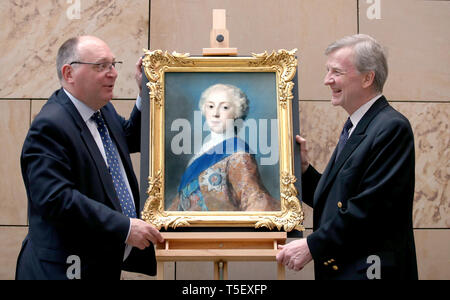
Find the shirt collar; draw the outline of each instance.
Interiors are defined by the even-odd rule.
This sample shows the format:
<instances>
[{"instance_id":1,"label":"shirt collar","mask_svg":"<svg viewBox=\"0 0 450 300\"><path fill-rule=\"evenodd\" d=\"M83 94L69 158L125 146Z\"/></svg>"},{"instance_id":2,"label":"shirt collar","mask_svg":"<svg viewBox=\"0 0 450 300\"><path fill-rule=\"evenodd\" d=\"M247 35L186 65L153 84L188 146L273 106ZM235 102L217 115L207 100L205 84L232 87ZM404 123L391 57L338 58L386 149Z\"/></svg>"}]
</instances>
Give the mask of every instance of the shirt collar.
<instances>
[{"instance_id":1,"label":"shirt collar","mask_svg":"<svg viewBox=\"0 0 450 300\"><path fill-rule=\"evenodd\" d=\"M353 125L349 133L351 134L356 127L359 122L365 114L375 102L377 100L383 95L381 94L380 94L376 96L369 101L364 104L355 111L350 117L350 119Z\"/></svg>"},{"instance_id":2,"label":"shirt collar","mask_svg":"<svg viewBox=\"0 0 450 300\"><path fill-rule=\"evenodd\" d=\"M95 112L95 111L82 102L76 98L69 92L65 89L63 89L64 91L72 102L80 114L85 123L86 122L92 117L92 116Z\"/></svg>"}]
</instances>

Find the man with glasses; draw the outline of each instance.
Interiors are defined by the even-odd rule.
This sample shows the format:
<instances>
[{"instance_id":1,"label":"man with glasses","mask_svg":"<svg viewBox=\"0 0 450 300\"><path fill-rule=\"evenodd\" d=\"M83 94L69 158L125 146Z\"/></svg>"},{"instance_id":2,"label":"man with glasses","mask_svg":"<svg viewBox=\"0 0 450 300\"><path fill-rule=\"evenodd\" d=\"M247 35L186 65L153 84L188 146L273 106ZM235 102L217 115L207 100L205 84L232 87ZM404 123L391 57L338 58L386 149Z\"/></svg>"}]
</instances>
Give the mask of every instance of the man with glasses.
<instances>
[{"instance_id":1,"label":"man with glasses","mask_svg":"<svg viewBox=\"0 0 450 300\"><path fill-rule=\"evenodd\" d=\"M139 208L139 193L138 184L131 164L130 153L140 151L141 100L139 96L128 121L119 116L110 102L118 73L116 68L123 62L117 61L106 43L96 37L83 36L69 39L60 47L57 57L57 73L62 87L51 96L31 125L23 146L21 158L21 167L28 198L29 232L23 243L17 264L16 279L120 279L121 269L152 275L156 274L154 250L152 244L164 241L158 230L138 218ZM139 90L142 76L140 59L136 65L136 80Z\"/></svg>"}]
</instances>

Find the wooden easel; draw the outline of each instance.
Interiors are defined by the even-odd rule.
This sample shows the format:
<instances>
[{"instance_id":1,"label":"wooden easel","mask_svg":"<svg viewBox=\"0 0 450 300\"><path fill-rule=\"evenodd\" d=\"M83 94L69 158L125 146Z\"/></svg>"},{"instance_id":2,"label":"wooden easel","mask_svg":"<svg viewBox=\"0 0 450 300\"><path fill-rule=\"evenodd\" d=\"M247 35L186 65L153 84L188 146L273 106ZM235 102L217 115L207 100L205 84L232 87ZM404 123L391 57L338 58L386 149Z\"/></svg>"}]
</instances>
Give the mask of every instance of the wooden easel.
<instances>
[{"instance_id":1,"label":"wooden easel","mask_svg":"<svg viewBox=\"0 0 450 300\"><path fill-rule=\"evenodd\" d=\"M278 244L284 244L287 237L287 232L167 232L162 234L166 243L157 245L156 251L157 269L157 279L160 280L164 279L164 263L178 261L214 261L214 279L217 280L221 279L228 280L228 261L275 261L276 257ZM285 269L283 264L277 264L277 277L280 281L285 279Z\"/></svg>"},{"instance_id":2,"label":"wooden easel","mask_svg":"<svg viewBox=\"0 0 450 300\"><path fill-rule=\"evenodd\" d=\"M203 48L203 56L228 55L237 55L237 48L229 48L229 32L226 27L226 9L213 9L213 27L210 33L210 48Z\"/></svg>"}]
</instances>

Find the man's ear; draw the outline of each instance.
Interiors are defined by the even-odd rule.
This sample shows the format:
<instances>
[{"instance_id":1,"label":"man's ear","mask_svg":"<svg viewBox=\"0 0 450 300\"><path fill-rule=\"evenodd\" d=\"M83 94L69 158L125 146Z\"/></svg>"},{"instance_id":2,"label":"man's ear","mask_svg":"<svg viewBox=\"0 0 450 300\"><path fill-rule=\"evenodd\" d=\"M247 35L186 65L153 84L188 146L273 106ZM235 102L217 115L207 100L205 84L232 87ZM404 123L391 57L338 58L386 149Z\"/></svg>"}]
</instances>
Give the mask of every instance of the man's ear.
<instances>
[{"instance_id":1,"label":"man's ear","mask_svg":"<svg viewBox=\"0 0 450 300\"><path fill-rule=\"evenodd\" d=\"M63 80L68 83L72 83L74 79L73 78L73 73L74 69L68 64L64 64L61 70Z\"/></svg>"},{"instance_id":2,"label":"man's ear","mask_svg":"<svg viewBox=\"0 0 450 300\"><path fill-rule=\"evenodd\" d=\"M369 71L367 72L366 72L363 78L363 83L362 83L364 88L367 88L373 85L375 77L375 72L373 71Z\"/></svg>"}]
</instances>

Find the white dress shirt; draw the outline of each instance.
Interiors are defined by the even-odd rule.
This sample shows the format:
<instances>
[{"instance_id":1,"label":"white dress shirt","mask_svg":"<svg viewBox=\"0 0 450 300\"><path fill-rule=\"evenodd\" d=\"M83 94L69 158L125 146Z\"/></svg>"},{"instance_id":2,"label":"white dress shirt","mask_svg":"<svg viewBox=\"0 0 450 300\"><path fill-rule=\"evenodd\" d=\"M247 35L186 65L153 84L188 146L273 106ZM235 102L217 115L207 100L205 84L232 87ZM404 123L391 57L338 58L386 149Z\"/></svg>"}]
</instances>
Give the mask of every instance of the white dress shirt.
<instances>
[{"instance_id":1,"label":"white dress shirt","mask_svg":"<svg viewBox=\"0 0 450 300\"><path fill-rule=\"evenodd\" d=\"M380 94L376 96L369 101L364 104L355 111L350 117L350 119L353 125L349 131L349 136L347 137L350 137L357 125L362 118L365 114L375 102L377 100L383 95L381 94Z\"/></svg>"}]
</instances>

